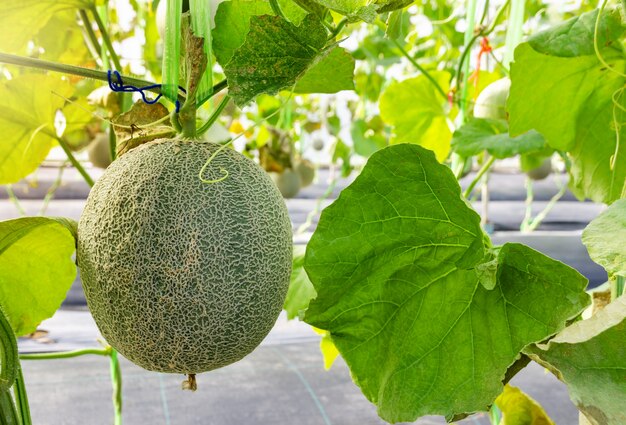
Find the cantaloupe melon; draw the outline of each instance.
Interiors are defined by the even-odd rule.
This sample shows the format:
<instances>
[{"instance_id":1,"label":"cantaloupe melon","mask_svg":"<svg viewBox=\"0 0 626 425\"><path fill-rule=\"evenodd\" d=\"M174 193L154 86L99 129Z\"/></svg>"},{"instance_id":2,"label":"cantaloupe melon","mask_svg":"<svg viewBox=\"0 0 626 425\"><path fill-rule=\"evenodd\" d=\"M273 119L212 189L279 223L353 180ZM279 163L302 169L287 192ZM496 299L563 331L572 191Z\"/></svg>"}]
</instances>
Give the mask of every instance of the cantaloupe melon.
<instances>
[{"instance_id":1,"label":"cantaloupe melon","mask_svg":"<svg viewBox=\"0 0 626 425\"><path fill-rule=\"evenodd\" d=\"M289 283L292 257L292 233L290 220L281 194L266 173L253 161L230 149L221 149L206 168L202 178L216 181L228 173L224 180L211 183L201 181L198 174L209 157L220 148L218 144L180 140L158 140L133 149L112 163L93 188L79 222L77 257L88 305L101 332L109 344L130 360L145 369L162 372L193 374L218 368L239 360L252 351L270 331L281 310Z\"/></svg>"}]
</instances>

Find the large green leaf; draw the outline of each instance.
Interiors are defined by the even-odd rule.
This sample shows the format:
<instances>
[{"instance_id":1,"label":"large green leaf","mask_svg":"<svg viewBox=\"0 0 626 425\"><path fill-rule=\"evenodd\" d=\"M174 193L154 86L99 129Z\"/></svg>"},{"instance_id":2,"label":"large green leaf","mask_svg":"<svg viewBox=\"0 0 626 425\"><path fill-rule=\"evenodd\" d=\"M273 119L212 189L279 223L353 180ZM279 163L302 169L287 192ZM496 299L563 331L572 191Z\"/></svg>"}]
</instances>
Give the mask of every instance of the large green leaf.
<instances>
[{"instance_id":1,"label":"large green leaf","mask_svg":"<svg viewBox=\"0 0 626 425\"><path fill-rule=\"evenodd\" d=\"M533 35L528 41L537 52L560 57L575 57L587 55L595 55L593 46L594 34L598 10L580 15L554 26L548 30ZM619 8L607 9L605 15L599 20L597 44L602 48L610 46L615 43L616 38L623 33L624 29L621 19Z\"/></svg>"},{"instance_id":2,"label":"large green leaf","mask_svg":"<svg viewBox=\"0 0 626 425\"><path fill-rule=\"evenodd\" d=\"M449 168L438 163L432 153L416 145L403 144L387 148L373 154L360 175L321 216L318 227L307 248L305 267L318 295L310 304L304 320L316 327L329 331L332 339L349 366L353 377L368 399L377 405L381 417L391 422L412 421L421 415L440 414L452 419L454 415L485 410L502 391L505 374L528 344L542 340L560 330L587 305L586 279L574 270L523 245L508 244L493 252L486 247L478 216L460 195L460 187ZM484 279L485 269L479 265L495 258L498 263L491 269L491 278Z\"/></svg>"},{"instance_id":3,"label":"large green leaf","mask_svg":"<svg viewBox=\"0 0 626 425\"><path fill-rule=\"evenodd\" d=\"M298 81L293 92L300 93L335 93L344 90L354 90L354 80L355 60L346 50L340 47L335 47L317 63L306 72Z\"/></svg>"},{"instance_id":4,"label":"large green leaf","mask_svg":"<svg viewBox=\"0 0 626 425\"><path fill-rule=\"evenodd\" d=\"M75 248L75 223L66 219L55 219L40 217L24 218L0 222L0 304L17 336L33 332L41 321L52 316L63 300L76 275L76 267L72 258Z\"/></svg>"},{"instance_id":5,"label":"large green leaf","mask_svg":"<svg viewBox=\"0 0 626 425\"><path fill-rule=\"evenodd\" d=\"M624 403L626 387L626 297L621 296L589 319L572 324L547 343L530 346L526 351L532 358L554 372L568 387L570 397L592 425L626 425L626 411Z\"/></svg>"},{"instance_id":6,"label":"large green leaf","mask_svg":"<svg viewBox=\"0 0 626 425\"><path fill-rule=\"evenodd\" d=\"M304 266L305 247L301 245L294 245L292 271L289 288L287 294L283 307L287 313L287 316L290 320L300 316L307 308L311 299L315 297L316 293L305 271Z\"/></svg>"},{"instance_id":7,"label":"large green leaf","mask_svg":"<svg viewBox=\"0 0 626 425\"><path fill-rule=\"evenodd\" d=\"M616 139L626 137L626 131L620 123L626 119L626 114L622 109L626 104L625 95L616 96L617 105L613 105L613 96L621 90L626 82L626 78L610 70L596 57L593 47L593 25L597 16L596 10L532 37L516 49L514 62L511 67L512 85L509 100L510 125L512 135L518 135L532 129L541 133L552 148L569 152L572 160L570 188L581 198L587 197L599 202L610 203L626 195L626 167L612 166L613 155L615 164L626 163L626 148L623 143L616 152ZM626 72L626 63L619 41L624 31L618 9L603 14L601 21L600 52L609 66L622 73ZM620 134L616 135L616 126Z\"/></svg>"},{"instance_id":8,"label":"large green leaf","mask_svg":"<svg viewBox=\"0 0 626 425\"><path fill-rule=\"evenodd\" d=\"M434 151L441 162L446 158L450 150L450 142L452 133L448 125L447 118L446 102L436 90L433 85L424 75L391 84L380 98L380 113L384 121L394 126L394 137L391 143L413 143L418 144ZM449 74L445 72L433 72L432 74L444 91L449 90Z\"/></svg>"},{"instance_id":9,"label":"large green leaf","mask_svg":"<svg viewBox=\"0 0 626 425\"><path fill-rule=\"evenodd\" d=\"M498 159L509 158L518 155L542 150L545 146L545 141L542 135L532 130L517 137L511 137L508 132L508 126L506 121L500 120L472 118L455 131L452 140L452 147L456 153L466 158L477 155L485 151Z\"/></svg>"},{"instance_id":10,"label":"large green leaf","mask_svg":"<svg viewBox=\"0 0 626 425\"><path fill-rule=\"evenodd\" d=\"M242 106L254 99L259 94L264 93L275 94L280 90L293 87L298 79L310 68L324 58L330 51L322 51L327 39L326 30L316 17L309 15L299 27L277 16L263 15L250 17L250 28L243 45L236 50L233 56L224 69L229 85L229 93L238 105Z\"/></svg>"},{"instance_id":11,"label":"large green leaf","mask_svg":"<svg viewBox=\"0 0 626 425\"><path fill-rule=\"evenodd\" d=\"M231 0L220 4L216 18L216 28L213 32L213 46L217 59L225 68L228 64L230 70L236 66L248 67L243 70L239 68L234 72L250 70L253 63L247 59L245 49L257 50L259 33L266 37L272 37L270 49L264 53L266 59L271 58L271 54L292 58L281 64L278 60L264 61L264 65L271 66L267 69L255 69L258 75L273 77L276 71L275 66L282 68L278 71L283 74L293 65L298 70L297 81L294 91L298 93L335 93L339 91L354 89L354 74L355 62L353 57L344 49L337 46L332 48L315 58L310 57L309 62L304 69L293 59L300 58L304 46L295 46L293 41L299 42L305 34L282 34L280 29L287 29L291 31L303 22L302 9L294 3L286 2L287 7L283 7L283 11L294 25L282 21L282 28L277 28L278 18L274 18L273 25L265 25L261 28L255 28L255 32L250 37L246 46L243 45L250 30L250 21L253 16L274 15L269 3L263 0ZM318 25L312 24L317 20L311 17L305 26L314 31L316 51L321 50L320 41L324 30ZM237 50L243 46L244 51L239 57L239 62L231 67L229 63ZM281 46L281 40L286 38L293 42L285 47ZM291 76L289 86L293 86L294 81ZM263 33L266 29L275 35Z\"/></svg>"},{"instance_id":12,"label":"large green leaf","mask_svg":"<svg viewBox=\"0 0 626 425\"><path fill-rule=\"evenodd\" d=\"M42 28L48 23L54 13L69 9L77 10L81 8L86 8L93 4L93 0L3 0L0 3L0 28L2 28L3 35L0 39L0 51L16 53L24 53L28 43L38 32Z\"/></svg>"},{"instance_id":13,"label":"large green leaf","mask_svg":"<svg viewBox=\"0 0 626 425\"><path fill-rule=\"evenodd\" d=\"M604 267L610 276L626 276L626 198L615 202L606 210L592 221L584 230L582 236L582 240L586 247L592 260Z\"/></svg>"},{"instance_id":14,"label":"large green leaf","mask_svg":"<svg viewBox=\"0 0 626 425\"><path fill-rule=\"evenodd\" d=\"M52 137L55 133L54 123L56 111L64 106L65 98L70 97L74 90L70 84L57 77L41 75L25 75L0 83L0 127L4 133L0 145L0 184L14 183L34 171L48 154L56 140Z\"/></svg>"}]
</instances>

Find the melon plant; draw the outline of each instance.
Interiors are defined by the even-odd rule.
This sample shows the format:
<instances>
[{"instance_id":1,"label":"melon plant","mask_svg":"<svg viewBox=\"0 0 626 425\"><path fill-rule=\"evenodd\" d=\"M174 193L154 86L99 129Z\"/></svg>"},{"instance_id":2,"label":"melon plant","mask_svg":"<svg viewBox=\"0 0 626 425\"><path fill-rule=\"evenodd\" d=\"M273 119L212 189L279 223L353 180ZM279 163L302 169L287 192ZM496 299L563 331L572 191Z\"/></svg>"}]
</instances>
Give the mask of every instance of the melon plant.
<instances>
[{"instance_id":1,"label":"melon plant","mask_svg":"<svg viewBox=\"0 0 626 425\"><path fill-rule=\"evenodd\" d=\"M147 369L192 375L234 362L252 350L272 326L284 298L291 261L291 229L281 196L260 168L228 147L198 140L227 141L210 132L231 98L243 111L238 117L255 124L240 131L251 139L260 125L298 131L308 93L355 90L355 77L407 62L414 77L397 82L377 81L389 88L376 106L377 95L346 102L351 118L371 123L376 112L386 121L376 128L384 139L356 179L322 215L304 256L296 257L293 284L295 299L296 313L323 332L325 351L342 354L354 380L388 421L411 421L424 414L444 414L450 421L497 404L505 382L531 357L550 369L569 386L573 400L594 423L623 425L625 412L615 396L625 394L623 352L626 304L618 297L608 312L592 321L575 321L587 302L584 277L520 243L494 247L467 199L497 158L549 148L569 157L574 194L614 204L586 234L592 257L609 270L615 298L624 290L624 257L619 234L623 229L625 183L623 137L623 45L624 27L620 11L602 7L520 44L509 71L513 82L509 101L506 87L494 85L479 98L474 120L468 120L468 67L476 42L482 38L481 54L491 50L486 35L498 41L506 27L509 54L524 20L524 2L468 2L463 51L441 57L441 43L414 43L414 13L452 17L434 27L432 36L460 48L454 4L443 9L408 7L413 1L225 0L216 11L209 1L161 0L166 30L159 45L154 9L145 2L131 2L138 11L136 22L145 27L144 59L152 82L124 75L136 68L120 61L113 46L125 46L125 35L143 41L136 27L125 32L114 13L103 26L104 3L91 0L25 2L6 0L0 3L0 26L10 33L0 47L0 61L100 79L124 102L106 106L110 123L120 133L123 156L111 164L93 190L78 230L78 257L91 310L106 340L131 360ZM92 119L66 107L93 88L49 75L23 75L9 67L0 71L0 116L6 161L0 161L0 182L11 184L31 173L57 142L90 186L94 182L72 154L68 129ZM62 297L73 280L71 258L76 232L70 220L63 229L44 220L21 219L0 223L0 302L9 319L26 315L33 324L53 311L31 299L29 291L46 299ZM18 366L14 335L21 331L8 321L0 326L0 423L29 424L22 377L5 364ZM46 22L47 9L75 13L79 7L82 26L69 31L90 45L89 69L50 62L58 38ZM482 155L482 165L463 195L447 164L450 140L464 138L471 157ZM335 142L325 150L323 139L313 139L312 148L327 151L347 175L353 148L341 141L341 122L334 113L326 115ZM116 424L121 424L121 391L116 351L109 347L57 354L66 357L95 353L111 357ZM252 121L246 107L261 94L287 99L275 111ZM131 93L151 105L160 94L172 103L168 112L163 103L127 117ZM360 20L375 25L356 26L361 46L352 53L342 46L346 28ZM163 46L163 72L154 72L158 46ZM218 97L197 116L197 109L228 88L228 95ZM179 32L180 9L191 10ZM22 26L37 32L23 38ZM510 128L506 122L507 101L511 109ZM42 279L63 268L57 279ZM29 285L2 285L22 279ZM450 124L461 124L452 137ZM355 75L355 58L363 66ZM291 156L285 166L293 173ZM25 27L23 16L34 17ZM333 193L334 181L323 198Z\"/></svg>"},{"instance_id":2,"label":"melon plant","mask_svg":"<svg viewBox=\"0 0 626 425\"><path fill-rule=\"evenodd\" d=\"M291 223L281 195L265 172L251 160L230 149L219 150L220 145L195 141L170 139L153 141L128 152L113 163L93 187L78 226L78 244L77 257L88 305L102 334L111 345L131 361L149 370L175 373L194 374L222 367L241 359L253 350L270 331L281 310L288 286L291 269L292 249ZM199 179L199 172L214 153L203 176Z\"/></svg>"}]
</instances>

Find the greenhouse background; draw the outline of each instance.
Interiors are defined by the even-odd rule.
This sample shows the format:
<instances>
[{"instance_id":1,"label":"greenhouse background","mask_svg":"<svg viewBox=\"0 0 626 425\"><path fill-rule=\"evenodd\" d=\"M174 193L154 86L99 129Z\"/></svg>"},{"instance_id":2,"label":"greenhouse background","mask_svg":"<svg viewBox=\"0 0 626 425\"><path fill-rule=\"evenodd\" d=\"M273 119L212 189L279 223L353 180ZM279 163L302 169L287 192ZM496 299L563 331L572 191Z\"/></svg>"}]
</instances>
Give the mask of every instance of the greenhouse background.
<instances>
[{"instance_id":1,"label":"greenhouse background","mask_svg":"<svg viewBox=\"0 0 626 425\"><path fill-rule=\"evenodd\" d=\"M617 425L626 423L625 337L626 219L626 152L623 144L626 4L618 1L488 0L108 0L0 0L0 94L0 306L0 422L12 424L380 424Z\"/></svg>"}]
</instances>

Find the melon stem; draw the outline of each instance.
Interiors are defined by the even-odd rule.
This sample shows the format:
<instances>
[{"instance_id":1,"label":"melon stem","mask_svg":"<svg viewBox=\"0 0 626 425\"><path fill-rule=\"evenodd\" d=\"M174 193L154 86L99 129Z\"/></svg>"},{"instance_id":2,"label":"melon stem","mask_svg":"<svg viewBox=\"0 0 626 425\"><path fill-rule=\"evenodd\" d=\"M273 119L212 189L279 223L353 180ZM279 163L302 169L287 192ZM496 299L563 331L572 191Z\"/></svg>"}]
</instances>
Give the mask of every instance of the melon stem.
<instances>
[{"instance_id":1,"label":"melon stem","mask_svg":"<svg viewBox=\"0 0 626 425\"><path fill-rule=\"evenodd\" d=\"M182 389L185 390L196 391L197 389L196 375L194 374L188 374L186 380L182 382Z\"/></svg>"}]
</instances>

